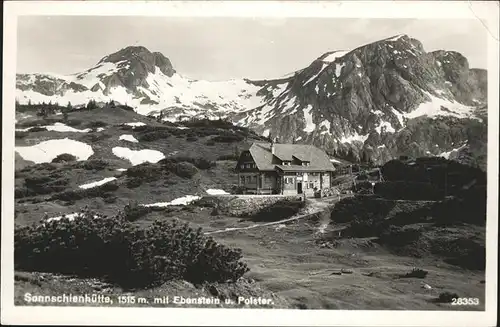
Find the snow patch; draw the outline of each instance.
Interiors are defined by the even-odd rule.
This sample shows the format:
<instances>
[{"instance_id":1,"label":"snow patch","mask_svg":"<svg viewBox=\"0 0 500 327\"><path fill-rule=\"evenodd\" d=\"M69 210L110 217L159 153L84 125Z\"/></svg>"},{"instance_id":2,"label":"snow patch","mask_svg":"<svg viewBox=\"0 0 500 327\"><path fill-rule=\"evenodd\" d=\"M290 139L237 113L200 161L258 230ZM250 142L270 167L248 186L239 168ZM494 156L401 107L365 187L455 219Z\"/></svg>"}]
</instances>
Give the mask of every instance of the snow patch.
<instances>
[{"instance_id":1,"label":"snow patch","mask_svg":"<svg viewBox=\"0 0 500 327\"><path fill-rule=\"evenodd\" d=\"M207 193L211 195L220 195L231 194L221 189L209 189L205 191L207 192Z\"/></svg>"},{"instance_id":2,"label":"snow patch","mask_svg":"<svg viewBox=\"0 0 500 327\"><path fill-rule=\"evenodd\" d=\"M453 149L449 151L441 153L439 156L439 157L443 157L447 159L451 159L456 157L457 156L459 151L468 145L466 144L463 145L463 146L456 148Z\"/></svg>"},{"instance_id":3,"label":"snow patch","mask_svg":"<svg viewBox=\"0 0 500 327\"><path fill-rule=\"evenodd\" d=\"M385 127L385 132L394 133L395 131L395 130L390 123L385 121L381 121L380 124L374 129L378 132L377 133L381 134L383 128Z\"/></svg>"},{"instance_id":4,"label":"snow patch","mask_svg":"<svg viewBox=\"0 0 500 327\"><path fill-rule=\"evenodd\" d=\"M313 132L315 130L316 126L313 121L313 118L311 113L312 107L311 105L308 105L308 107L304 109L303 110L304 117L306 126L303 130L304 132L309 133Z\"/></svg>"},{"instance_id":5,"label":"snow patch","mask_svg":"<svg viewBox=\"0 0 500 327\"><path fill-rule=\"evenodd\" d=\"M146 149L144 150L132 150L128 148L122 147L113 147L112 151L114 155L123 159L129 160L133 166L138 165L146 162L155 163L165 158L164 154L159 151Z\"/></svg>"},{"instance_id":6,"label":"snow patch","mask_svg":"<svg viewBox=\"0 0 500 327\"><path fill-rule=\"evenodd\" d=\"M87 189L92 188L103 185L117 179L114 177L107 177L109 178L105 178L99 181L89 183L78 186L82 189Z\"/></svg>"},{"instance_id":7,"label":"snow patch","mask_svg":"<svg viewBox=\"0 0 500 327\"><path fill-rule=\"evenodd\" d=\"M421 116L435 117L436 116L452 116L460 118L471 118L473 113L474 108L463 105L454 101L445 100L432 95L428 92L424 91L424 92L430 99L429 101L422 103L413 111L409 113L404 114L404 116L411 119ZM443 110L442 107L448 108L447 110Z\"/></svg>"},{"instance_id":8,"label":"snow patch","mask_svg":"<svg viewBox=\"0 0 500 327\"><path fill-rule=\"evenodd\" d=\"M336 159L332 158L330 158L330 162L337 163L342 163Z\"/></svg>"},{"instance_id":9,"label":"snow patch","mask_svg":"<svg viewBox=\"0 0 500 327\"><path fill-rule=\"evenodd\" d=\"M32 146L16 147L15 150L25 160L32 161L35 163L39 163L50 162L59 155L65 153L70 154L76 157L78 161L86 160L94 153L91 146L85 143L65 138L63 139L58 139L48 140Z\"/></svg>"},{"instance_id":10,"label":"snow patch","mask_svg":"<svg viewBox=\"0 0 500 327\"><path fill-rule=\"evenodd\" d=\"M138 140L132 135L128 134L124 134L119 137L119 140L123 140L135 143L138 143Z\"/></svg>"},{"instance_id":11,"label":"snow patch","mask_svg":"<svg viewBox=\"0 0 500 327\"><path fill-rule=\"evenodd\" d=\"M262 136L267 137L269 137L270 131L270 129L266 129L262 134Z\"/></svg>"},{"instance_id":12,"label":"snow patch","mask_svg":"<svg viewBox=\"0 0 500 327\"><path fill-rule=\"evenodd\" d=\"M133 122L129 123L125 123L125 125L132 126L132 127L145 126L146 124L142 122Z\"/></svg>"},{"instance_id":13,"label":"snow patch","mask_svg":"<svg viewBox=\"0 0 500 327\"><path fill-rule=\"evenodd\" d=\"M405 34L401 34L396 36L395 36L388 39L385 40L387 41L396 41L403 37L404 35Z\"/></svg>"},{"instance_id":14,"label":"snow patch","mask_svg":"<svg viewBox=\"0 0 500 327\"><path fill-rule=\"evenodd\" d=\"M150 207L163 207L175 205L186 205L201 198L200 196L186 195L186 196L175 199L169 202L160 202L151 204L147 204L143 206Z\"/></svg>"},{"instance_id":15,"label":"snow patch","mask_svg":"<svg viewBox=\"0 0 500 327\"><path fill-rule=\"evenodd\" d=\"M329 63L334 61L338 58L342 57L348 53L348 51L335 51L323 59L323 61Z\"/></svg>"},{"instance_id":16,"label":"snow patch","mask_svg":"<svg viewBox=\"0 0 500 327\"><path fill-rule=\"evenodd\" d=\"M361 142L363 143L368 139L369 135L369 134L364 135L360 135L357 133L347 137L342 137L344 138L340 139L340 143L351 143L355 141Z\"/></svg>"},{"instance_id":17,"label":"snow patch","mask_svg":"<svg viewBox=\"0 0 500 327\"><path fill-rule=\"evenodd\" d=\"M345 63L340 64L342 65L336 65L336 69L335 74L337 78L340 77L340 76L342 69L345 65Z\"/></svg>"},{"instance_id":18,"label":"snow patch","mask_svg":"<svg viewBox=\"0 0 500 327\"><path fill-rule=\"evenodd\" d=\"M319 125L319 129L320 129L325 126L326 130L322 131L321 134L327 134L331 135L330 129L331 127L331 123L327 120L323 120Z\"/></svg>"}]
</instances>

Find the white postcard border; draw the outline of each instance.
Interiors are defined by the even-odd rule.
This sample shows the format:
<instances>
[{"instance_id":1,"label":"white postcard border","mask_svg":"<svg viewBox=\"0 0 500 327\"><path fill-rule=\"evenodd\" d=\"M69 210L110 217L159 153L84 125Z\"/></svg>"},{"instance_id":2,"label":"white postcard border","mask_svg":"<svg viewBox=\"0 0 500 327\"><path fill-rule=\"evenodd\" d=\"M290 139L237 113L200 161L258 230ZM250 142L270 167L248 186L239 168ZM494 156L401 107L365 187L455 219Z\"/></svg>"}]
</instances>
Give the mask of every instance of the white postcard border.
<instances>
[{"instance_id":1,"label":"white postcard border","mask_svg":"<svg viewBox=\"0 0 500 327\"><path fill-rule=\"evenodd\" d=\"M210 1L173 2L123 1L46 1L11 1L4 4L3 96L2 125L2 245L1 250L2 324L123 325L217 325L224 326L247 325L272 325L291 326L304 325L327 326L331 325L360 326L478 326L496 324L497 291L498 211L498 74L499 70L498 13L498 2L476 1L321 1L313 2L235 1L228 2ZM222 309L155 308L26 307L14 307L13 235L14 221L14 123L17 17L20 15L119 15L225 17L314 17L385 18L431 18L454 19L460 18L481 19L489 35L488 40L488 195L486 291L485 312L364 310Z\"/></svg>"}]
</instances>

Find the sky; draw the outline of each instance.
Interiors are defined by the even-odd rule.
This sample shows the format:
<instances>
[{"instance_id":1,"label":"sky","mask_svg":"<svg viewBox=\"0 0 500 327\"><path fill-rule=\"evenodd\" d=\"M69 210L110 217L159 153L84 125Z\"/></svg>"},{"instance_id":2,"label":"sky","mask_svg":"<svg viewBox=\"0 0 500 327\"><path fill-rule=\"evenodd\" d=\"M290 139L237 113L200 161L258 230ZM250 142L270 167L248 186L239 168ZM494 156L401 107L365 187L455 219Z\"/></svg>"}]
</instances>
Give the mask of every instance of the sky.
<instances>
[{"instance_id":1,"label":"sky","mask_svg":"<svg viewBox=\"0 0 500 327\"><path fill-rule=\"evenodd\" d=\"M262 79L279 77L308 66L312 61L326 52L336 50L351 50L362 45L399 34L406 34L421 41L426 51L441 50L458 51L468 58L471 68L487 68L487 32L479 20L435 19L362 19L340 18L227 18L204 17L188 18L181 17L107 16L20 16L18 20L17 59L17 73L46 73L69 74L83 71L92 67L103 57L131 45L142 45L150 50L160 52L170 59L177 72L192 79L221 80L236 78Z\"/></svg>"}]
</instances>

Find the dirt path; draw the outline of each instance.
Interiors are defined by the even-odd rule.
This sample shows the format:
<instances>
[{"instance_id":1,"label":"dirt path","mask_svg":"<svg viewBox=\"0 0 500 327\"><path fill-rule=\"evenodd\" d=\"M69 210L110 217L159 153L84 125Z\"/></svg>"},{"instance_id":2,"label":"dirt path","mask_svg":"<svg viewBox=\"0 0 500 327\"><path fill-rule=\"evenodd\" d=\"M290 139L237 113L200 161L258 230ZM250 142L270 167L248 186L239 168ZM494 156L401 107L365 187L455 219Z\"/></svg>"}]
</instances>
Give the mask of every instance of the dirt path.
<instances>
[{"instance_id":1,"label":"dirt path","mask_svg":"<svg viewBox=\"0 0 500 327\"><path fill-rule=\"evenodd\" d=\"M275 225L282 224L286 222L297 220L307 217L313 214L325 211L328 207L337 202L342 198L347 196L342 197L338 197L334 197L319 199L307 199L307 203L306 207L304 211L290 218L272 222L259 224L255 224L250 226L242 227L232 227L214 231L203 233L206 235L217 234L235 231L240 230L244 230L262 227ZM330 215L324 215L320 226L320 230L324 231L328 225L330 219L326 220Z\"/></svg>"}]
</instances>

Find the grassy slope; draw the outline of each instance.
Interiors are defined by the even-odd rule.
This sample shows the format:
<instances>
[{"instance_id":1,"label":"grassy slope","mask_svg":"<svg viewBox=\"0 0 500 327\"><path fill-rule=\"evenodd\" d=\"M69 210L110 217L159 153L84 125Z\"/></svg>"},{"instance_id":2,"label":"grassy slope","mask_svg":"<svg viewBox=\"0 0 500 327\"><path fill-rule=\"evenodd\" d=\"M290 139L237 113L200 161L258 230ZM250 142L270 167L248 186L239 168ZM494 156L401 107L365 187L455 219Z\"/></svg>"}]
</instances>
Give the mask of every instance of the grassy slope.
<instances>
[{"instance_id":1,"label":"grassy slope","mask_svg":"<svg viewBox=\"0 0 500 327\"><path fill-rule=\"evenodd\" d=\"M484 273L465 270L443 263L440 259L433 256L418 258L398 256L373 242L370 238L340 239L334 249L321 244L328 244L329 233L340 226L328 225L324 234L318 233L322 220L317 217L280 225L216 234L216 240L225 244L242 248L244 259L252 270L245 277L258 283L243 282L238 285L217 285L221 293L272 297L271 292L277 294L276 307L340 309L421 309L426 310L459 309L484 309L484 285L479 282L484 279ZM65 212L73 212L84 206L112 215L131 200L147 203L168 201L187 194L202 195L207 188L225 188L229 184L237 183L236 176L231 170L235 163L231 161L218 161L216 167L209 170L203 170L191 180L177 177L162 178L131 189L126 186L123 174L115 169L131 167L129 163L112 155L111 148L115 146L123 146L135 149L155 149L167 154L177 151L176 155L200 156L214 161L218 156L234 153L233 144L216 143L212 146L205 146L208 137L203 137L191 142L184 137L171 136L166 139L135 144L117 140L121 134L139 135L132 130L122 130L121 123L140 121L152 126L159 125L155 122L129 111L115 109L113 114L102 110L70 112L70 120L79 120L84 123L74 128L84 128L87 121L103 121L107 123L106 131L94 134L109 136L91 143L95 152L94 158L105 159L109 164L104 170L85 170L62 164L55 170L69 179L68 188L75 188L80 184L112 176L118 177L119 188L113 194L117 196L116 203L107 203L101 198L82 199L70 204L63 201L43 201L46 196L36 197L36 201L16 201L16 224L25 224L39 220L46 211L50 216ZM16 288L16 302L22 304L22 294L28 291L49 294L92 292L106 293L95 281L32 273L17 273ZM235 217L211 216L209 208L188 207L183 209L175 209L164 212L151 212L136 223L142 225L147 225L156 219L171 219L175 217L201 227L208 231L255 224ZM172 282L154 290L134 292L138 296L145 296L211 294L207 289L196 289L185 283ZM477 297L481 299L481 307L452 307L447 304L437 304L430 301L443 291L455 292L464 297ZM89 134L77 133L33 132L24 138L15 140L17 145L24 145L27 139L47 139L68 137L90 143ZM413 266L429 270L429 275L423 280L414 278L402 279L397 277L409 271ZM16 185L22 185L25 177L18 172L29 163L22 160L16 160ZM334 275L331 271L342 268L354 269L352 274ZM21 124L28 125L35 117L20 119ZM123 290L111 287L110 293L122 294ZM41 173L30 170L23 173L28 176ZM431 290L422 288L423 283L430 284ZM444 237L448 230L434 237ZM237 142L238 147L243 147L245 142Z\"/></svg>"},{"instance_id":2,"label":"grassy slope","mask_svg":"<svg viewBox=\"0 0 500 327\"><path fill-rule=\"evenodd\" d=\"M73 128L84 129L88 122L103 122L107 124L104 131L87 133L66 133L48 131L30 132L24 138L16 139L16 146L22 146L50 139L68 138L84 142L92 146L94 153L89 159L103 159L109 164L103 170L88 170L78 167L78 164L53 164L56 170L48 170L24 160L16 152L16 187L22 187L25 177L42 176L49 176L54 173L59 174L68 179L67 189L77 189L79 185L100 180L106 177L117 177L120 187L113 193L117 198L115 203L107 203L98 197L79 200L72 204L61 201L44 201L49 195L42 195L32 198L16 200L16 223L23 224L40 219L46 212L49 216L73 212L85 206L111 215L133 199L141 203L166 202L185 195L204 195L209 188L230 190L229 186L237 184L237 177L234 171L235 161L218 161L216 166L208 170L200 170L200 173L191 179L174 176L167 176L134 188L127 188L125 174L116 169L133 167L130 163L113 155L112 148L118 146L126 147L134 150L149 149L161 151L167 157L187 156L215 160L220 156L233 154L236 146L241 149L254 139L250 137L247 142L219 143L210 146L204 145L212 136L201 137L194 141L188 141L176 127L171 128L181 136L170 136L164 139L135 143L119 140L120 135L131 134L138 138L140 134L132 129L125 130L121 124L131 122L142 122L150 126L165 126L131 111L110 108L111 112L104 109L88 111L84 110L69 113L69 122L83 122ZM34 115L24 119L20 118L17 127L21 128L35 124L49 125L52 123L45 123ZM62 116L53 116L48 119L62 119ZM94 137L99 139L91 142Z\"/></svg>"}]
</instances>

